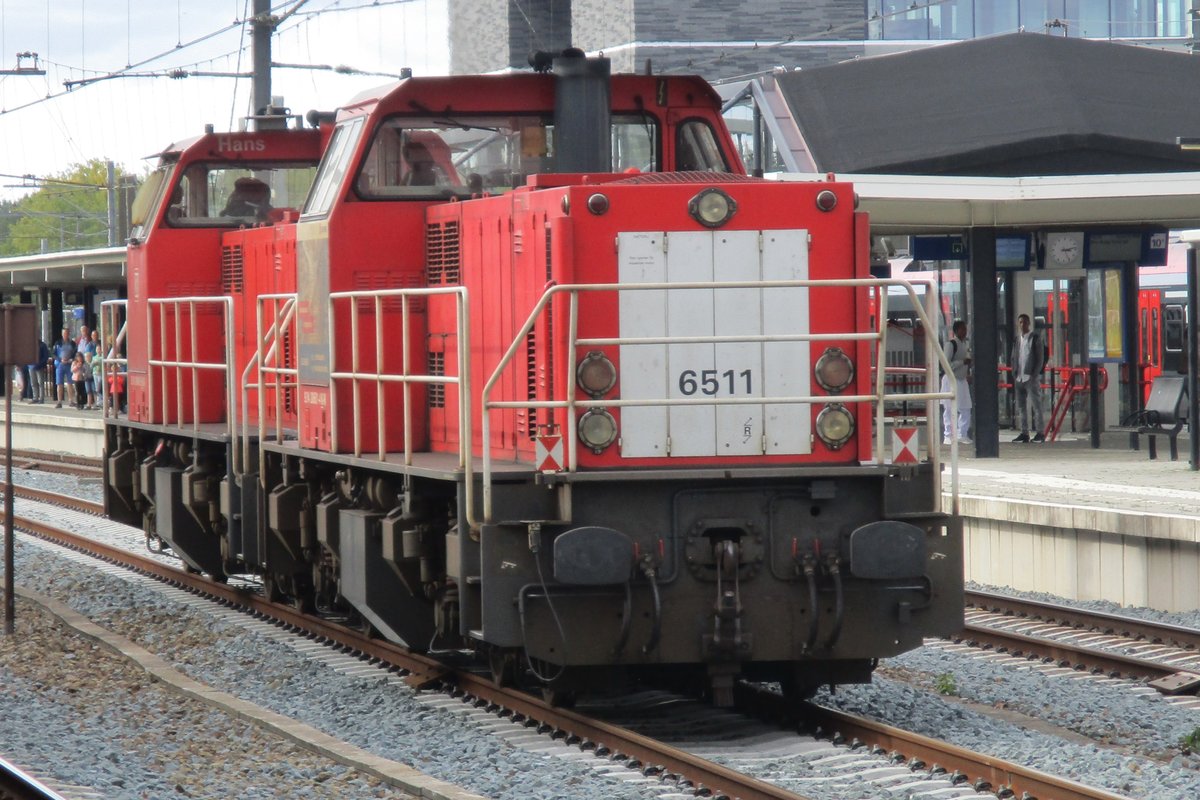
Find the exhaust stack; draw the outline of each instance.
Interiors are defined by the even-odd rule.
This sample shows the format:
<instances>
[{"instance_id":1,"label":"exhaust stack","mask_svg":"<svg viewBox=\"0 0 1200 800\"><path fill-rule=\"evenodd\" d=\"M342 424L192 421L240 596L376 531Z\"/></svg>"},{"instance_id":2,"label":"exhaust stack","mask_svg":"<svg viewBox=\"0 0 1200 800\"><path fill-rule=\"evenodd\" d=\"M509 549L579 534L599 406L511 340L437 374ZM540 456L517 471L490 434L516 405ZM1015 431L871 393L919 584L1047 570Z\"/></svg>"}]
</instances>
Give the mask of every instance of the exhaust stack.
<instances>
[{"instance_id":1,"label":"exhaust stack","mask_svg":"<svg viewBox=\"0 0 1200 800\"><path fill-rule=\"evenodd\" d=\"M611 141L611 115L610 60L606 58L587 58L579 50L569 50L553 61L553 71L556 78L555 137L556 171L561 173L610 172L612 168Z\"/></svg>"}]
</instances>

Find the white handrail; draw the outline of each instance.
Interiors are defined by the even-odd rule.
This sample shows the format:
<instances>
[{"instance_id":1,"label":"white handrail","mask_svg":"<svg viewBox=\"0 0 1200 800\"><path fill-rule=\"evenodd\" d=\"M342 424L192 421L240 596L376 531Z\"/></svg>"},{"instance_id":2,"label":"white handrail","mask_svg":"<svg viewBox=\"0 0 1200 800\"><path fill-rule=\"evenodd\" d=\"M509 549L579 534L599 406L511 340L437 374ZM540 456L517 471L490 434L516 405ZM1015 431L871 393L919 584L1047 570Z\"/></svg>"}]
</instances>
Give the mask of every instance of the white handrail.
<instances>
[{"instance_id":1,"label":"white handrail","mask_svg":"<svg viewBox=\"0 0 1200 800\"><path fill-rule=\"evenodd\" d=\"M466 506L472 510L474 501L474 476L471 452L473 433L471 409L470 311L467 288L460 286L449 286L371 291L364 290L330 293L329 298L328 331L330 365L329 382L330 390L331 450L339 452L338 383L347 381L351 383L353 444L354 455L359 458L363 455L361 393L361 383L374 384L376 397L377 458L382 461L387 457L383 401L385 384L399 384L404 387L402 416L404 441L403 464L412 466L411 407L408 384L440 384L458 386L459 468L464 471ZM410 351L409 297L453 296L455 300L458 375L411 374ZM400 373L387 373L384 369L383 301L390 298L399 298L401 305L401 345L403 352ZM371 299L374 322L375 371L364 371L360 362L359 331L359 300ZM340 301L350 301L350 334L351 350L349 371L334 371L332 361L337 353L338 331L336 306Z\"/></svg>"},{"instance_id":2,"label":"white handrail","mask_svg":"<svg viewBox=\"0 0 1200 800\"><path fill-rule=\"evenodd\" d=\"M571 284L551 286L543 293L490 375L481 393L482 410L483 522L492 521L492 472L490 411L507 408L564 408L572 421L578 408L639 406L736 405L875 402L876 436L874 455L877 464L885 464L884 404L891 401L924 399L932 410L939 400L951 400L953 414L958 410L954 392L939 392L934 382L937 370L928 369L925 393L888 395L882 369L877 371L874 395L807 395L743 398L723 397L578 400L572 381L578 347L610 345L751 342L777 342L864 341L875 344L876 353L886 353L887 317L887 287L895 286L904 289L923 323L926 339L926 352L947 371L950 365L937 339L937 327L931 324L937 306L923 308L912 282L903 279L865 279L675 282L624 284ZM751 334L740 336L632 337L577 338L578 294L600 292L797 288L815 287L876 287L880 299L876 319L878 331L866 332L791 334L778 336ZM490 397L494 387L553 298L561 294L569 295L568 366L562 400L491 401ZM940 436L927 435L933 465L935 497L940 498L940 472L938 464ZM576 471L578 445L573 434L562 437L567 449L567 471ZM952 449L953 512L957 513L957 444ZM936 287L927 286L925 303L936 302ZM937 425L937 414L927 414L926 427L932 431Z\"/></svg>"},{"instance_id":3,"label":"white handrail","mask_svg":"<svg viewBox=\"0 0 1200 800\"><path fill-rule=\"evenodd\" d=\"M170 415L167 370L174 370L176 385L176 428L183 429L184 408L181 388L184 372L189 370L192 383L192 431L199 431L200 404L199 380L201 373L219 371L224 373L226 399L224 416L231 445L235 442L236 393L234 385L233 328L233 299L229 296L195 296L191 297L153 298L147 300L147 366L148 402L150 409L155 407L155 382L153 373L155 368L159 369L162 395L161 408L162 424L168 427ZM197 308L214 304L221 310L224 332L223 361L171 360L154 357L155 307L171 307L174 312L174 353L182 353L183 336L179 322L181 311L186 306L189 317L189 351L194 359L200 344L196 324ZM164 314L160 311L158 343L162 354L166 352L168 341Z\"/></svg>"},{"instance_id":4,"label":"white handrail","mask_svg":"<svg viewBox=\"0 0 1200 800\"><path fill-rule=\"evenodd\" d=\"M111 340L108 351L103 355L102 366L102 386L97 387L97 392L103 399L104 417L120 417L120 404L110 387L116 386L119 376L128 373L128 359L117 355L123 351L127 327L126 309L128 301L123 299L118 300L102 301L100 319L100 339L102 348L110 342L110 328L117 328L117 334Z\"/></svg>"},{"instance_id":5,"label":"white handrail","mask_svg":"<svg viewBox=\"0 0 1200 800\"><path fill-rule=\"evenodd\" d=\"M276 420L282 420L283 390L298 386L298 369L268 365L278 364L280 339L293 324L296 304L296 293L260 294L257 299L255 338L255 352L241 373L241 420L249 420L249 392L257 391L258 421L258 439L260 446L266 437L265 414L265 396L268 389L275 389ZM235 447L233 458L234 479L239 485L245 473L246 455L250 446L250 431L248 425L242 425L241 447ZM263 333L264 309L267 303L274 305L274 313L270 315L271 327ZM276 442L283 441L282 425L276 424ZM266 379L269 374L274 381L268 386ZM251 378L257 369L257 381ZM280 380L290 376L291 382ZM268 345L265 353L263 345Z\"/></svg>"}]
</instances>

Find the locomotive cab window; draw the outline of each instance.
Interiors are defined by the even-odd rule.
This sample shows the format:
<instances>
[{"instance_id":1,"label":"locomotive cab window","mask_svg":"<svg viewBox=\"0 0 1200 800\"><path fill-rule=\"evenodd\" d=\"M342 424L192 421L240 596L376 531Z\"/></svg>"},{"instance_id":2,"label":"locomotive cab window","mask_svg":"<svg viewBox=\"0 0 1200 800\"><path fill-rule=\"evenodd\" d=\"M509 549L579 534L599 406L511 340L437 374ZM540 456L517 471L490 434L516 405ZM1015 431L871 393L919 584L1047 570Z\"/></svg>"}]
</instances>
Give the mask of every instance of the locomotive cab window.
<instances>
[{"instance_id":1,"label":"locomotive cab window","mask_svg":"<svg viewBox=\"0 0 1200 800\"><path fill-rule=\"evenodd\" d=\"M232 227L277 221L285 210L298 210L313 180L315 168L306 163L258 163L246 162L235 165L198 163L187 167L167 196L166 223L173 227Z\"/></svg>"},{"instance_id":2,"label":"locomotive cab window","mask_svg":"<svg viewBox=\"0 0 1200 800\"><path fill-rule=\"evenodd\" d=\"M364 118L356 117L337 125L321 162L309 196L304 208L304 215L324 214L328 213L348 170L351 158L359 140L363 128Z\"/></svg>"},{"instance_id":3,"label":"locomotive cab window","mask_svg":"<svg viewBox=\"0 0 1200 800\"><path fill-rule=\"evenodd\" d=\"M483 193L497 194L522 186L529 175L555 172L555 130L550 117L538 115L456 115L449 118L394 118L384 121L375 132L354 184L358 195L365 199L444 199L453 196L464 198ZM648 115L626 114L612 117L612 171L636 170L655 171L659 164L659 147L656 122Z\"/></svg>"},{"instance_id":4,"label":"locomotive cab window","mask_svg":"<svg viewBox=\"0 0 1200 800\"><path fill-rule=\"evenodd\" d=\"M706 120L694 119L685 121L678 127L676 139L676 171L699 171L728 172L729 167L720 147L716 136L710 124Z\"/></svg>"},{"instance_id":5,"label":"locomotive cab window","mask_svg":"<svg viewBox=\"0 0 1200 800\"><path fill-rule=\"evenodd\" d=\"M174 169L174 164L162 166L154 170L139 187L130 210L130 238L137 240L143 238L147 224L151 222L154 216L154 212L160 207L162 195Z\"/></svg>"}]
</instances>

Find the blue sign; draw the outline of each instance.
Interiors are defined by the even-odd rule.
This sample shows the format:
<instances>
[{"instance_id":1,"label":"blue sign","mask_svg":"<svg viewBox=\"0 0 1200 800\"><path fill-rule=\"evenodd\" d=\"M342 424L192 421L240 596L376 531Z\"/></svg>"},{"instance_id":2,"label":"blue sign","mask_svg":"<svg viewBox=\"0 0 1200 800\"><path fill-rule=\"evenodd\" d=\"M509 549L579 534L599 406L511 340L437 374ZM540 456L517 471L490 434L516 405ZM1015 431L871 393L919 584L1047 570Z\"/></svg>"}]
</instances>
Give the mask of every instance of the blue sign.
<instances>
[{"instance_id":1,"label":"blue sign","mask_svg":"<svg viewBox=\"0 0 1200 800\"><path fill-rule=\"evenodd\" d=\"M919 260L938 261L967 260L969 251L962 235L947 235L945 236L912 236L911 254L914 259Z\"/></svg>"}]
</instances>

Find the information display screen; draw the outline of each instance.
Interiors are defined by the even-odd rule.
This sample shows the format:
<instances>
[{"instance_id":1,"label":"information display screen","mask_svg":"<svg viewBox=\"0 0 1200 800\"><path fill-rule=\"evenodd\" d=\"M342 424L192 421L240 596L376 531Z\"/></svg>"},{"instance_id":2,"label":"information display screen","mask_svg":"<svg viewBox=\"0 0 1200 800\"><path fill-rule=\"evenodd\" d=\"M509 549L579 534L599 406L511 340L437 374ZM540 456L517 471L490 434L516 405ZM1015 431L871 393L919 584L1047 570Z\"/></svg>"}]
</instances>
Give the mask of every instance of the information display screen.
<instances>
[{"instance_id":1,"label":"information display screen","mask_svg":"<svg viewBox=\"0 0 1200 800\"><path fill-rule=\"evenodd\" d=\"M997 236L996 241L996 269L1019 270L1028 269L1030 264L1029 236Z\"/></svg>"},{"instance_id":2,"label":"information display screen","mask_svg":"<svg viewBox=\"0 0 1200 800\"><path fill-rule=\"evenodd\" d=\"M1132 233L1092 233L1088 235L1087 244L1087 260L1089 264L1099 264L1129 262L1137 262L1142 256L1142 234L1138 231Z\"/></svg>"}]
</instances>

